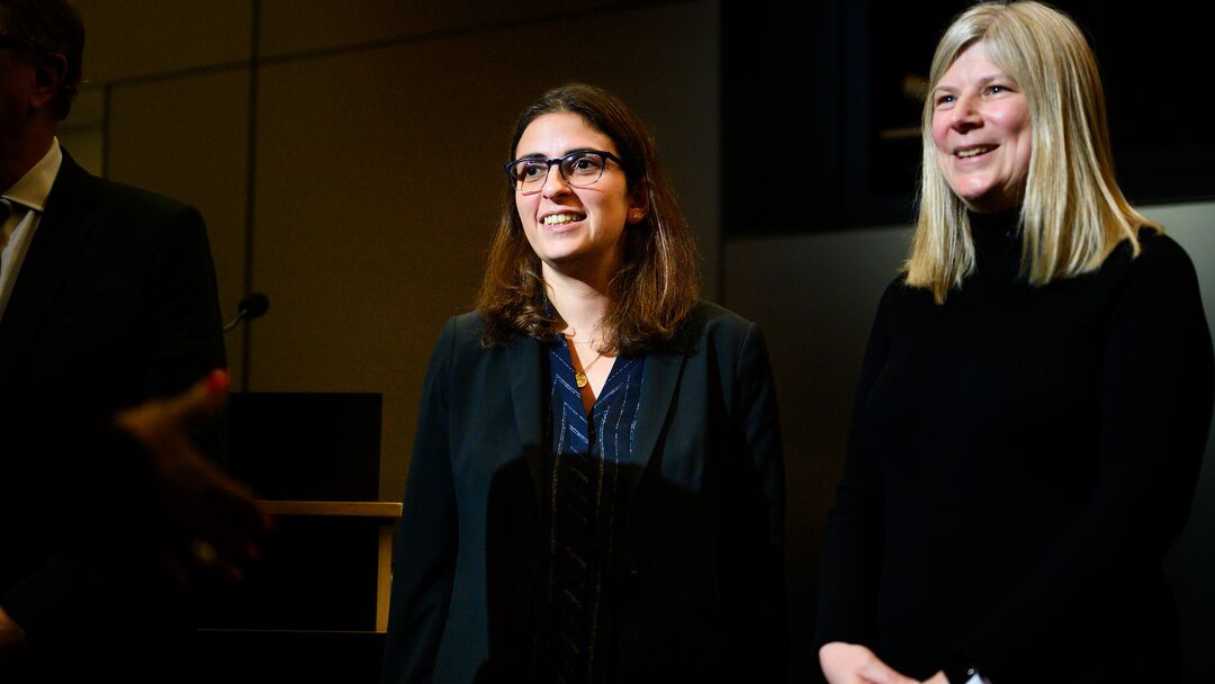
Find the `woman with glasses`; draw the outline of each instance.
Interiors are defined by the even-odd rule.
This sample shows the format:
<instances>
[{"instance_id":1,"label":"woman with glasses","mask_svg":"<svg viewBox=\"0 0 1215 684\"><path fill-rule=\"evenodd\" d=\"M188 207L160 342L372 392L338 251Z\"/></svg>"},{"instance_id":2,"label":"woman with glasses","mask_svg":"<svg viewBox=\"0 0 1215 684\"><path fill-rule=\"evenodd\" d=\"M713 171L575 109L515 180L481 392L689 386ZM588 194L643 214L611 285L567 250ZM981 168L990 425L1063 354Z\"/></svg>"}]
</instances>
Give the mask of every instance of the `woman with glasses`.
<instances>
[{"instance_id":1,"label":"woman with glasses","mask_svg":"<svg viewBox=\"0 0 1215 684\"><path fill-rule=\"evenodd\" d=\"M783 680L786 657L783 558L784 501L782 456L773 385L763 338L755 325L698 298L694 241L657 162L653 140L621 101L594 86L571 85L549 91L522 113L510 143L504 209L490 253L477 310L446 323L427 372L396 550L384 682L616 682L731 677L754 682Z\"/></svg>"},{"instance_id":2,"label":"woman with glasses","mask_svg":"<svg viewBox=\"0 0 1215 684\"><path fill-rule=\"evenodd\" d=\"M849 453L829 524L822 563L818 628L821 664L829 682L901 682L931 678L931 682L1180 682L1176 619L1161 567L1163 555L1186 521L1212 414L1212 346L1193 264L1182 249L1129 204L1116 184L1098 68L1083 34L1069 18L1037 2L977 4L954 21L936 47L923 117L923 166L918 227L905 272L888 287L879 306L859 381Z\"/></svg>"}]
</instances>

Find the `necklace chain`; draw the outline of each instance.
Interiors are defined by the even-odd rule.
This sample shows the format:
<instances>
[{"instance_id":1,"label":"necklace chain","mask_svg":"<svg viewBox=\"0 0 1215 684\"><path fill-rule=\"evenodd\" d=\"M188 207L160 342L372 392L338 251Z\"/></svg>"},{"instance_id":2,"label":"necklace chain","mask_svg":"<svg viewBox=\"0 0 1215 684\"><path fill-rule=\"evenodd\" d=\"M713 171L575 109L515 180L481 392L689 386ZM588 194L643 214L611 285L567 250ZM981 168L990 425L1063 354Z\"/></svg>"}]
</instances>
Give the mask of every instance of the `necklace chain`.
<instances>
[{"instance_id":1,"label":"necklace chain","mask_svg":"<svg viewBox=\"0 0 1215 684\"><path fill-rule=\"evenodd\" d=\"M570 333L562 333L567 341L576 347L580 346L591 345L591 349L596 349L596 357L589 363L583 365L581 370L575 370L575 384L579 389L583 389L590 383L587 374L591 368L603 357L603 352L597 350L597 341L593 335L587 340L580 341L576 339L577 331L574 330Z\"/></svg>"},{"instance_id":2,"label":"necklace chain","mask_svg":"<svg viewBox=\"0 0 1215 684\"><path fill-rule=\"evenodd\" d=\"M596 353L595 358L589 363L583 364L581 370L575 370L575 383L579 389L585 388L589 384L589 380L587 374L591 368L604 356L601 351ZM570 337L569 341L575 345L579 344Z\"/></svg>"}]
</instances>

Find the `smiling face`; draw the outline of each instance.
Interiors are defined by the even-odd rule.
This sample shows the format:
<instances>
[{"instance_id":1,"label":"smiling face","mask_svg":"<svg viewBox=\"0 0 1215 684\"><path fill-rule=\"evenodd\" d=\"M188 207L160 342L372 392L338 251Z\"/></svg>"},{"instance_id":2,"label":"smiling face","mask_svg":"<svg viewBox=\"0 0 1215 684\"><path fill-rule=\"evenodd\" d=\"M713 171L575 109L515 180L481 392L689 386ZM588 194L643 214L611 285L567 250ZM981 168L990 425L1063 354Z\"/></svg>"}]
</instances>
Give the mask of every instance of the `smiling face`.
<instances>
[{"instance_id":1,"label":"smiling face","mask_svg":"<svg viewBox=\"0 0 1215 684\"><path fill-rule=\"evenodd\" d=\"M600 274L614 271L620 260L622 236L626 223L640 220L640 210L631 203L624 171L616 163L609 161L597 182L587 187L572 187L562 176L556 165L549 168L547 177L538 192L527 194L516 187L515 204L528 242L541 261L545 271L552 269L570 275L578 275L582 272ZM556 159L576 150L596 150L618 155L617 148L609 137L588 125L581 116L568 112L555 112L540 116L527 125L515 149L516 158L535 157Z\"/></svg>"},{"instance_id":2,"label":"smiling face","mask_svg":"<svg viewBox=\"0 0 1215 684\"><path fill-rule=\"evenodd\" d=\"M1023 195L1029 166L1032 144L1029 110L1025 95L1015 81L989 60L985 43L980 41L964 50L941 78L933 92L932 138L937 151L937 163L953 192L973 211L990 212L1013 208L1019 204Z\"/></svg>"}]
</instances>

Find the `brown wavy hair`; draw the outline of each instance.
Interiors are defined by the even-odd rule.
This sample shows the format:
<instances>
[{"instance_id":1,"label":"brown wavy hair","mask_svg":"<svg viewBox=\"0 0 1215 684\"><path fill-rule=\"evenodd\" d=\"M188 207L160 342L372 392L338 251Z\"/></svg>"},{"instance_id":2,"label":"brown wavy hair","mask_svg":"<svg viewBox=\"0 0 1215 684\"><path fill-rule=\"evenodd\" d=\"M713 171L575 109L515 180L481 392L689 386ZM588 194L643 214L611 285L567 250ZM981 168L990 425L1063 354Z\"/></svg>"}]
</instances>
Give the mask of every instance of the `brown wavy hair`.
<instances>
[{"instance_id":1,"label":"brown wavy hair","mask_svg":"<svg viewBox=\"0 0 1215 684\"><path fill-rule=\"evenodd\" d=\"M610 305L604 319L603 353L631 354L658 347L671 340L696 303L699 293L699 277L695 242L674 193L659 164L652 135L622 101L600 88L583 84L569 84L547 91L519 115L506 159L512 159L520 139L529 124L544 114L564 112L578 114L588 125L610 138L618 149L631 198L646 211L643 221L627 226L623 234L622 265L609 282ZM548 301L539 260L526 238L516 205L514 184L508 180L504 185L505 194L501 216L488 257L484 279L476 306L485 323L484 346L500 345L518 333L549 340L566 325Z\"/></svg>"}]
</instances>

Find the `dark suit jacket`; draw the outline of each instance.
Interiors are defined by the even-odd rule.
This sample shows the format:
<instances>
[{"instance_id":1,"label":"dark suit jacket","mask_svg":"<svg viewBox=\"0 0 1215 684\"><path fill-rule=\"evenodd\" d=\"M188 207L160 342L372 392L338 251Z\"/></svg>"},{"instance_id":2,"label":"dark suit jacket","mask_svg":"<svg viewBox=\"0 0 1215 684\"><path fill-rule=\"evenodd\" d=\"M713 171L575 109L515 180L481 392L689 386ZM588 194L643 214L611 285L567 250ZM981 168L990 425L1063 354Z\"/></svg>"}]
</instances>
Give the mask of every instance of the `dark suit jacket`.
<instances>
[{"instance_id":1,"label":"dark suit jacket","mask_svg":"<svg viewBox=\"0 0 1215 684\"><path fill-rule=\"evenodd\" d=\"M196 210L169 199L91 176L65 154L0 326L0 409L7 418L0 437L0 511L5 550L0 566L0 605L25 627L34 645L84 636L86 631L113 619L100 604L116 604L124 591L101 579L109 552L118 557L130 519L118 524L123 507L131 505L137 473L111 454L134 446L104 428L116 409L148 398L175 393L225 363L214 271L202 218Z\"/></svg>"},{"instance_id":2,"label":"dark suit jacket","mask_svg":"<svg viewBox=\"0 0 1215 684\"><path fill-rule=\"evenodd\" d=\"M637 440L646 465L631 475L627 523L620 556L617 681L677 680L688 677L737 676L748 682L784 679L787 653L783 547L784 525L784 472L774 389L764 341L756 325L712 304L700 304L669 348L646 356ZM544 455L550 448L545 428L545 375L540 341L520 335L504 346L482 348L480 316L470 313L447 322L432 358L425 383L394 563L392 604L385 660L384 682L471 682L474 678L524 681L536 626L535 576L546 549L539 493L545 491Z\"/></svg>"}]
</instances>

